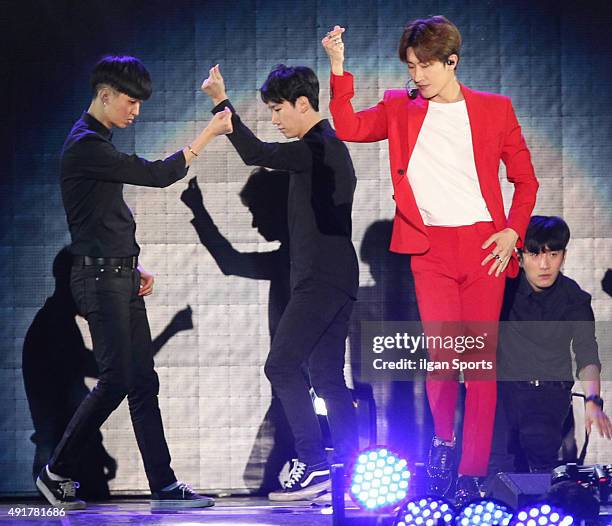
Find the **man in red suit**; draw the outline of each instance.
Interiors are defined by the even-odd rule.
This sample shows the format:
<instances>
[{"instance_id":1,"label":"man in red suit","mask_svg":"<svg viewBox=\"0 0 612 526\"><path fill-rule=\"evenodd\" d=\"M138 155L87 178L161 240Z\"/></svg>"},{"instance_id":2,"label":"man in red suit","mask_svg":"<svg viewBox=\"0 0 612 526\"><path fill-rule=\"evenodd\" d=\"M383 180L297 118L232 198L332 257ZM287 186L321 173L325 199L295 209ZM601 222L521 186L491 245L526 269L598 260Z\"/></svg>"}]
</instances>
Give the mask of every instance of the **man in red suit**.
<instances>
[{"instance_id":1,"label":"man in red suit","mask_svg":"<svg viewBox=\"0 0 612 526\"><path fill-rule=\"evenodd\" d=\"M505 275L516 276L518 268L514 247L520 247L535 201L538 186L528 151L510 101L507 97L470 90L457 81L456 71L460 58L461 36L457 27L443 16L409 22L400 38L399 59L407 64L410 77L417 87L412 90L389 90L376 106L356 113L352 106L353 76L343 69L344 55L343 28L337 26L321 41L331 61L331 110L338 137L346 141L365 142L388 140L391 172L396 207L390 251L410 254L420 315L423 322L491 322L494 334L501 307ZM490 452L496 397L495 381L467 375L465 381L467 390L463 432L463 446L455 494L456 500L461 503L479 494L479 477L485 476ZM457 375L449 379L430 374L427 379L428 400L433 415L435 432L427 462L431 490L445 495L452 485L455 457L454 415L458 391ZM505 163L508 180L515 185L508 218L505 214L498 175L500 159Z\"/></svg>"}]
</instances>

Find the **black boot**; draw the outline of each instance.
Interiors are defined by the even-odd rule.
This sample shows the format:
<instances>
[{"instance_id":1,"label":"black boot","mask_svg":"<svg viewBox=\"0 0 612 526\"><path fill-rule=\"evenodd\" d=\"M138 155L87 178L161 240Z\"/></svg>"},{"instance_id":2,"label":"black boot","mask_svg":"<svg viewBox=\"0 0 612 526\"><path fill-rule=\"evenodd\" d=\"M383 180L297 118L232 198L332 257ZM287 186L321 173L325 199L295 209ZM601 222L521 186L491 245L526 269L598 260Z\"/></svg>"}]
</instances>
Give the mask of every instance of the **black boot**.
<instances>
[{"instance_id":1,"label":"black boot","mask_svg":"<svg viewBox=\"0 0 612 526\"><path fill-rule=\"evenodd\" d=\"M451 488L454 477L455 459L456 455L455 438L450 442L444 442L434 435L429 452L427 467L428 481L428 493L432 495L442 496L446 496Z\"/></svg>"},{"instance_id":2,"label":"black boot","mask_svg":"<svg viewBox=\"0 0 612 526\"><path fill-rule=\"evenodd\" d=\"M455 507L461 507L473 500L481 498L479 479L478 477L464 475L460 475L457 480L455 495Z\"/></svg>"}]
</instances>

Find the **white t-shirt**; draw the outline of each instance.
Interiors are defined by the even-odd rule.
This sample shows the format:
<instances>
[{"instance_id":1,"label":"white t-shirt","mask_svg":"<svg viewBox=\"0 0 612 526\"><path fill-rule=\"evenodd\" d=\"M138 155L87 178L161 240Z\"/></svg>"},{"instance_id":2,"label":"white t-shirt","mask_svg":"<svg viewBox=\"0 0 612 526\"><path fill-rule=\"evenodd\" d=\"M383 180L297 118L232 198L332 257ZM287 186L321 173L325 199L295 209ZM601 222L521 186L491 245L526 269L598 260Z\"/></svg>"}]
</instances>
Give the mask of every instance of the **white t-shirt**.
<instances>
[{"instance_id":1,"label":"white t-shirt","mask_svg":"<svg viewBox=\"0 0 612 526\"><path fill-rule=\"evenodd\" d=\"M426 115L407 169L407 175L424 223L430 226L456 226L469 225L483 221L492 221L480 189L474 158L471 130L465 101L450 103L438 103L430 101Z\"/></svg>"}]
</instances>

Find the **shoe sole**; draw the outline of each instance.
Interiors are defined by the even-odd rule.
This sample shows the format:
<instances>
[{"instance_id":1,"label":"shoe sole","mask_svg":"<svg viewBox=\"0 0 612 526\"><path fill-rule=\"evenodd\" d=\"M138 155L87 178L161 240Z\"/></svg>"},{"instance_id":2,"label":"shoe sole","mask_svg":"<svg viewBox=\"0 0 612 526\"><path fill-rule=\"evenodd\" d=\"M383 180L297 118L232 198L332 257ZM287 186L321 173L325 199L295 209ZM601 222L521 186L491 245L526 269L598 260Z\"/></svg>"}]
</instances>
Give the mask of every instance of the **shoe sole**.
<instances>
[{"instance_id":1,"label":"shoe sole","mask_svg":"<svg viewBox=\"0 0 612 526\"><path fill-rule=\"evenodd\" d=\"M177 509L188 508L202 508L211 507L215 505L214 499L195 499L193 500L171 500L151 501L150 506L151 510Z\"/></svg>"},{"instance_id":2,"label":"shoe sole","mask_svg":"<svg viewBox=\"0 0 612 526\"><path fill-rule=\"evenodd\" d=\"M314 497L323 492L329 490L331 486L331 482L328 480L326 481L312 485L306 488L292 492L273 492L268 494L268 498L270 501L281 502L286 502L302 500L309 500Z\"/></svg>"},{"instance_id":3,"label":"shoe sole","mask_svg":"<svg viewBox=\"0 0 612 526\"><path fill-rule=\"evenodd\" d=\"M312 502L316 504L332 504L332 495L331 491L325 491L325 492L312 498ZM352 504L353 501L348 492L345 492L343 498L345 504Z\"/></svg>"},{"instance_id":4,"label":"shoe sole","mask_svg":"<svg viewBox=\"0 0 612 526\"><path fill-rule=\"evenodd\" d=\"M37 487L52 506L66 510L77 510L86 509L86 503L82 501L76 502L67 502L58 500L39 477L37 477L36 484Z\"/></svg>"}]
</instances>

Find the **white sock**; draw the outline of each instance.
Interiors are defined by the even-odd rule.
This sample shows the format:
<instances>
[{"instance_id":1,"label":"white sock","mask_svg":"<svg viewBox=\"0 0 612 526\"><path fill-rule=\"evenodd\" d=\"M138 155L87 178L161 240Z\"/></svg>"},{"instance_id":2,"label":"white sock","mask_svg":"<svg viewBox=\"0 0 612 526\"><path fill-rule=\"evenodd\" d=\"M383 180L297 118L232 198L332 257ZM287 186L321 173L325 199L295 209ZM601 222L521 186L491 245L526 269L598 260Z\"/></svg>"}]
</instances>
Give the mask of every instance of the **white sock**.
<instances>
[{"instance_id":1,"label":"white sock","mask_svg":"<svg viewBox=\"0 0 612 526\"><path fill-rule=\"evenodd\" d=\"M51 472L48 467L48 465L47 464L46 469L47 474L51 480L55 481L59 481L68 480L64 477L63 477Z\"/></svg>"},{"instance_id":2,"label":"white sock","mask_svg":"<svg viewBox=\"0 0 612 526\"><path fill-rule=\"evenodd\" d=\"M163 490L160 491L170 491L178 487L180 482L176 481L175 482L161 489Z\"/></svg>"}]
</instances>

